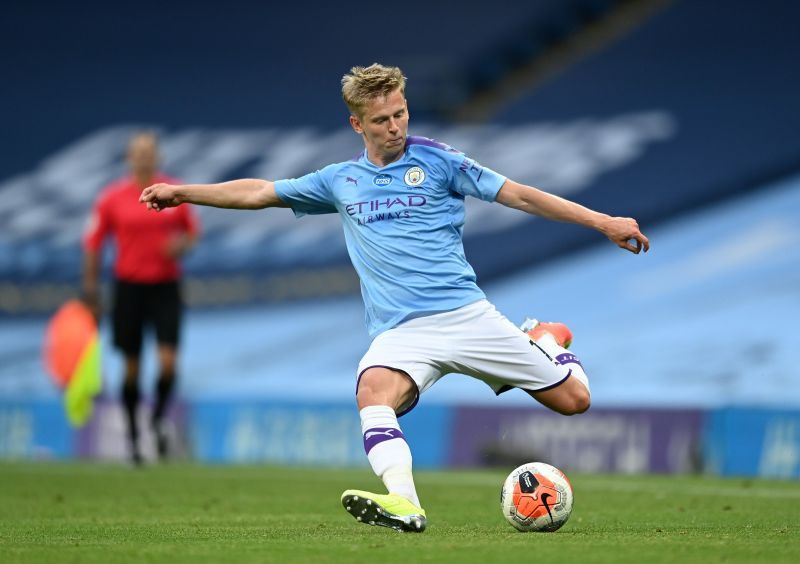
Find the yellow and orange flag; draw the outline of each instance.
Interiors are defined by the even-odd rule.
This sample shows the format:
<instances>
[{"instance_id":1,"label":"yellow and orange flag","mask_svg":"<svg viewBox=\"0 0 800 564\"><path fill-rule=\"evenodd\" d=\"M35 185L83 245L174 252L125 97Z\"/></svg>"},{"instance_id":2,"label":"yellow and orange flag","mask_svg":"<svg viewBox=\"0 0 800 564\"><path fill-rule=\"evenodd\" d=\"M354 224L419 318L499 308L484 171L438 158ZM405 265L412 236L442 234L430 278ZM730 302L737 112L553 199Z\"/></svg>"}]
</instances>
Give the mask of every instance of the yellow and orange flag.
<instances>
[{"instance_id":1,"label":"yellow and orange flag","mask_svg":"<svg viewBox=\"0 0 800 564\"><path fill-rule=\"evenodd\" d=\"M99 334L96 322L89 308L80 300L69 300L49 320L46 330L43 348L43 358L45 366L52 379L64 391L64 405L67 417L72 426L81 427L87 423L93 411L94 397L101 391L101 371Z\"/></svg>"}]
</instances>

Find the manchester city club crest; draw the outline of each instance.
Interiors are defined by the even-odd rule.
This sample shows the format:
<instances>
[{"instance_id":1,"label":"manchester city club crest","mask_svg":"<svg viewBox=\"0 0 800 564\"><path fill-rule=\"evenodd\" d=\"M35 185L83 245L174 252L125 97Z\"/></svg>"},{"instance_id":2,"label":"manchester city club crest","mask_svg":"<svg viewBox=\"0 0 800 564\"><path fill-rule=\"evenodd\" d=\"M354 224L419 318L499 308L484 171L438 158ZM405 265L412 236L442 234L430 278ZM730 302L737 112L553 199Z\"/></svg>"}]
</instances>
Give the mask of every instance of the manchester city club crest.
<instances>
[{"instance_id":1,"label":"manchester city club crest","mask_svg":"<svg viewBox=\"0 0 800 564\"><path fill-rule=\"evenodd\" d=\"M424 170L420 167L416 166L407 170L404 177L404 181L406 185L411 186L417 186L421 185L424 181L426 177Z\"/></svg>"}]
</instances>

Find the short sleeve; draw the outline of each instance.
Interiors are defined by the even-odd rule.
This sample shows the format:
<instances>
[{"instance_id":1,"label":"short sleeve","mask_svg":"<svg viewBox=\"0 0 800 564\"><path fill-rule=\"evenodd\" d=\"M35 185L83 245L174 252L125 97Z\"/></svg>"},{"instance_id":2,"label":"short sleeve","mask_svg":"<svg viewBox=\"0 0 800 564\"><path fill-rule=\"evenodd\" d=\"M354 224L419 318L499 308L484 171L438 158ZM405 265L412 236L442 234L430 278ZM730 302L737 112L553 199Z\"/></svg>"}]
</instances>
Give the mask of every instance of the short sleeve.
<instances>
[{"instance_id":1,"label":"short sleeve","mask_svg":"<svg viewBox=\"0 0 800 564\"><path fill-rule=\"evenodd\" d=\"M506 177L480 164L459 151L451 149L444 154L449 168L449 173L452 180L452 187L455 192L465 196L469 196L492 202L496 199L497 194L505 182Z\"/></svg>"},{"instance_id":2,"label":"short sleeve","mask_svg":"<svg viewBox=\"0 0 800 564\"><path fill-rule=\"evenodd\" d=\"M308 214L315 215L333 213L337 212L334 200L329 184L325 179L324 171L317 171L295 179L280 180L275 182L275 189L277 194L283 202L290 206L298 217Z\"/></svg>"}]
</instances>

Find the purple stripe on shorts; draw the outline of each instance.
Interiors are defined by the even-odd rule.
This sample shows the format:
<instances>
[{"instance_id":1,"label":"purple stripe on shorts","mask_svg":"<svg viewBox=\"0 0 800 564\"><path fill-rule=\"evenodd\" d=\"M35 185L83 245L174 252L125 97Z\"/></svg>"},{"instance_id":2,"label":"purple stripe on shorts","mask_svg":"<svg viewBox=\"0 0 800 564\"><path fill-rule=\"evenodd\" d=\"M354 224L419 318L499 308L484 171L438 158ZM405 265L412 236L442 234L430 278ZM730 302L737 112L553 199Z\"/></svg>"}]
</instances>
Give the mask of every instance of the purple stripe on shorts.
<instances>
[{"instance_id":1,"label":"purple stripe on shorts","mask_svg":"<svg viewBox=\"0 0 800 564\"><path fill-rule=\"evenodd\" d=\"M555 361L559 364L563 365L571 363L576 364L582 367L582 365L578 358L572 353L562 353L556 357Z\"/></svg>"},{"instance_id":2,"label":"purple stripe on shorts","mask_svg":"<svg viewBox=\"0 0 800 564\"><path fill-rule=\"evenodd\" d=\"M571 376L572 372L573 371L569 370L568 374L561 380L557 382L539 389L535 390L532 391L537 392L541 392L549 390L554 388L562 384L563 383Z\"/></svg>"},{"instance_id":3,"label":"purple stripe on shorts","mask_svg":"<svg viewBox=\"0 0 800 564\"><path fill-rule=\"evenodd\" d=\"M377 445L382 442L399 438L405 440L405 438L401 430L396 428L373 428L368 430L364 434L364 447L367 454Z\"/></svg>"}]
</instances>

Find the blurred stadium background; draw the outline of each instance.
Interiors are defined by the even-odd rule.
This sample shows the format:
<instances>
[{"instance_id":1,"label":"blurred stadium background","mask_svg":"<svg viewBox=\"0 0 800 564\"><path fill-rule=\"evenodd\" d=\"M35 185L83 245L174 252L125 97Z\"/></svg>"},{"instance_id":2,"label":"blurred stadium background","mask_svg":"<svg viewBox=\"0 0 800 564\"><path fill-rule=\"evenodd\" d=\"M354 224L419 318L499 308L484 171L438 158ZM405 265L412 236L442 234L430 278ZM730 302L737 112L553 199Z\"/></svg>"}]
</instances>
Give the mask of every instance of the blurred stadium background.
<instances>
[{"instance_id":1,"label":"blurred stadium background","mask_svg":"<svg viewBox=\"0 0 800 564\"><path fill-rule=\"evenodd\" d=\"M650 254L636 258L616 249L593 232L536 220L494 205L471 201L465 237L467 253L489 298L515 322L529 315L568 322L576 336L574 347L592 376L593 410L577 418L556 417L517 392L496 399L486 386L452 375L433 388L403 423L419 468L464 467L544 460L571 472L653 472L800 477L800 385L795 359L800 343L796 320L800 310L800 98L798 4L787 0L758 2L699 0L563 0L370 3L155 2L146 0L125 7L98 1L11 3L0 21L3 135L0 171L0 457L11 459L123 459L125 443L117 404L120 361L106 346L103 394L89 426L73 431L65 419L60 394L41 365L41 343L47 317L79 288L81 231L92 201L103 185L124 172L123 150L130 133L147 126L160 132L166 172L189 181L206 182L249 176L285 179L357 153L361 141L348 129L338 78L353 65L377 61L401 66L407 74L412 133L442 139L502 173L609 213L636 216L653 245ZM245 212L199 209L205 234L186 265L189 304L173 428L185 457L206 462L365 466L353 391L356 364L368 345L357 285L335 216L296 221L289 211ZM155 363L150 349L142 383L151 391Z\"/></svg>"}]
</instances>

